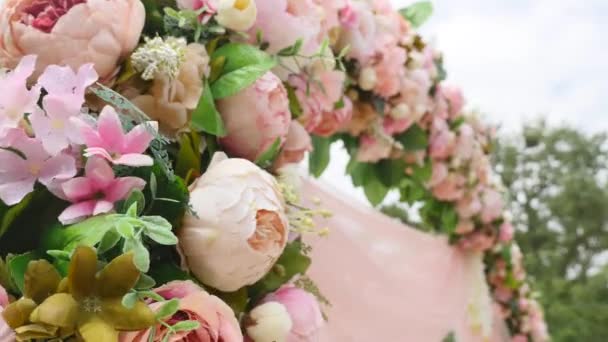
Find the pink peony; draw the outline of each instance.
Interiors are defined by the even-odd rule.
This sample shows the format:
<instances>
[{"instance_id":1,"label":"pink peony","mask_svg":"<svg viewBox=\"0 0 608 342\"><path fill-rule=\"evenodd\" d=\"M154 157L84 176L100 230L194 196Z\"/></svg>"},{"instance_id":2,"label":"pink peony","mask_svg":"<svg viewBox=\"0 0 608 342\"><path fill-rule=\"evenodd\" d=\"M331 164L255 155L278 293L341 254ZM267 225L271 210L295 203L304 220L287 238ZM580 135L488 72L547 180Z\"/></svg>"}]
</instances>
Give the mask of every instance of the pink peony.
<instances>
[{"instance_id":1,"label":"pink peony","mask_svg":"<svg viewBox=\"0 0 608 342\"><path fill-rule=\"evenodd\" d=\"M25 113L33 113L37 107L37 102L40 96L40 86L34 86L28 90L27 81L34 71L36 63L36 56L25 56L19 62L15 69L10 72L0 76L0 87L2 90L0 97L0 138L4 137L9 129L17 128L23 118Z\"/></svg>"},{"instance_id":2,"label":"pink peony","mask_svg":"<svg viewBox=\"0 0 608 342\"><path fill-rule=\"evenodd\" d=\"M291 163L299 163L304 157L306 152L310 152L312 149L312 144L310 136L301 125L295 120L291 122L288 134L283 148L275 162L275 168L279 168L284 165Z\"/></svg>"},{"instance_id":3,"label":"pink peony","mask_svg":"<svg viewBox=\"0 0 608 342\"><path fill-rule=\"evenodd\" d=\"M239 324L231 308L219 298L209 294L191 281L173 281L154 290L158 294L166 300L179 299L179 310L165 322L172 325L179 322L189 320L197 321L200 325L198 329L190 331L181 331L171 336L169 341L199 342L239 342L243 340ZM150 340L151 329L140 331L120 333L120 342L146 342L150 341L157 342L163 341L169 330L163 325L159 324L154 327L155 333L154 338ZM149 305L154 311L159 310L162 304L156 302Z\"/></svg>"},{"instance_id":4,"label":"pink peony","mask_svg":"<svg viewBox=\"0 0 608 342\"><path fill-rule=\"evenodd\" d=\"M98 74L104 80L110 78L115 74L118 65L137 45L144 25L145 11L142 2L138 0L71 0L65 1L43 0L6 0L0 13L0 25L2 32L0 39L0 65L14 67L23 56L29 54L39 55L37 73L42 72L46 66L54 64L68 65L75 70L80 66L87 63L93 63Z\"/></svg>"},{"instance_id":5,"label":"pink peony","mask_svg":"<svg viewBox=\"0 0 608 342\"><path fill-rule=\"evenodd\" d=\"M13 150L18 151L21 155L10 150L0 149L0 198L6 205L13 205L18 203L28 194L34 190L34 186L37 181L48 187L55 182L59 182L67 180L75 176L77 171L75 161L71 156L60 154L53 156L49 155L38 140L28 137L22 130L13 130L10 137L11 143L10 145Z\"/></svg>"},{"instance_id":6,"label":"pink peony","mask_svg":"<svg viewBox=\"0 0 608 342\"><path fill-rule=\"evenodd\" d=\"M319 340L318 334L321 328L324 324L324 320L317 300L313 295L305 291L290 284L283 286L273 293L269 294L263 299L262 303L273 302L277 302L285 306L291 318L293 325L286 342L310 342Z\"/></svg>"},{"instance_id":7,"label":"pink peony","mask_svg":"<svg viewBox=\"0 0 608 342\"><path fill-rule=\"evenodd\" d=\"M389 157L392 150L392 144L388 141L386 139L376 138L369 135L362 135L360 138L360 146L356 157L357 161L362 162L375 162Z\"/></svg>"},{"instance_id":8,"label":"pink peony","mask_svg":"<svg viewBox=\"0 0 608 342\"><path fill-rule=\"evenodd\" d=\"M228 133L226 137L219 141L231 155L248 159L253 161L273 145L278 138L282 146L287 136L291 119L289 108L289 102L286 91L280 79L269 71L254 84L235 95L218 101L218 108L224 120Z\"/></svg>"},{"instance_id":9,"label":"pink peony","mask_svg":"<svg viewBox=\"0 0 608 342\"><path fill-rule=\"evenodd\" d=\"M136 177L130 177L116 178L112 169L103 159L94 157L88 160L85 169L85 176L72 179L66 182L61 185L62 197L73 204L60 214L59 221L65 224L77 222L87 217L110 212L114 209L114 203L125 198L134 190L142 190L145 185L145 181Z\"/></svg>"},{"instance_id":10,"label":"pink peony","mask_svg":"<svg viewBox=\"0 0 608 342\"><path fill-rule=\"evenodd\" d=\"M144 123L135 127L127 134L124 133L120 119L114 108L110 106L105 106L101 112L97 121L97 130L87 125L83 125L81 129L84 140L87 147L85 154L86 157L98 156L118 165L137 166L149 166L153 165L153 159L144 153L148 148L150 143L154 138L153 134L157 129L157 122L152 122Z\"/></svg>"}]
</instances>

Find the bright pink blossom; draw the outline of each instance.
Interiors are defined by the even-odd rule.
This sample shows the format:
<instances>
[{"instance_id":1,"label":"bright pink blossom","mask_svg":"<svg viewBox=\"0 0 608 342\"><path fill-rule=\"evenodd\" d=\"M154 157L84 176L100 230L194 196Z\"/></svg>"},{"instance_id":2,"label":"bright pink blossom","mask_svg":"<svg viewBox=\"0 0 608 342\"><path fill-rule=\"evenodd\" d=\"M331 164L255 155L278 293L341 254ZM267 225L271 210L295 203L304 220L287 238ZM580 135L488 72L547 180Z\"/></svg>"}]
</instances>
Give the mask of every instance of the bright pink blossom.
<instances>
[{"instance_id":1,"label":"bright pink blossom","mask_svg":"<svg viewBox=\"0 0 608 342\"><path fill-rule=\"evenodd\" d=\"M135 127L129 132L125 134L119 117L113 107L105 106L100 114L97 123L97 130L87 125L82 126L81 131L85 142L88 148L85 151L85 157L99 156L115 164L133 166L149 166L153 164L153 159L149 156L144 154L153 138L152 132L157 130L157 122L149 122L141 124Z\"/></svg>"},{"instance_id":2,"label":"bright pink blossom","mask_svg":"<svg viewBox=\"0 0 608 342\"><path fill-rule=\"evenodd\" d=\"M65 224L76 222L90 216L106 213L113 210L115 202L125 199L133 190L142 190L145 185L145 181L136 177L130 177L116 178L114 172L107 162L100 158L92 157L86 164L84 176L72 179L62 184L61 189L65 197L65 199L73 204L63 211L59 217L60 221Z\"/></svg>"},{"instance_id":3,"label":"bright pink blossom","mask_svg":"<svg viewBox=\"0 0 608 342\"><path fill-rule=\"evenodd\" d=\"M25 113L32 113L37 107L37 102L40 96L40 86L34 86L28 89L27 84L27 80L32 74L35 68L36 62L36 56L29 55L23 57L15 69L10 71L0 78L0 89L2 89L0 96L0 138L6 135L9 129L18 127L20 122L23 118Z\"/></svg>"},{"instance_id":4,"label":"bright pink blossom","mask_svg":"<svg viewBox=\"0 0 608 342\"><path fill-rule=\"evenodd\" d=\"M20 130L11 130L11 150L4 149L0 149L0 198L6 205L13 205L18 203L28 194L33 191L35 183L38 181L46 186L50 186L55 182L60 182L71 178L75 176L77 171L74 158L70 156L62 154L51 156L44 149L41 143L37 140L26 136L24 132Z\"/></svg>"}]
</instances>

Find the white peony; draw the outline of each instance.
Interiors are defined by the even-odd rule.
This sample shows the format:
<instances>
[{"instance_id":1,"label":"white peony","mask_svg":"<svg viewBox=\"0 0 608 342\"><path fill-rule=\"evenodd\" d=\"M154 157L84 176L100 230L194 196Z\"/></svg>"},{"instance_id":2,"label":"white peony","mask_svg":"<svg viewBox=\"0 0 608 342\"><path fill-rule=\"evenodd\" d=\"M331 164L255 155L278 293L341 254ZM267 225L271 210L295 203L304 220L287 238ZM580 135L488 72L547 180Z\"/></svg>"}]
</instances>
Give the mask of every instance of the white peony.
<instances>
[{"instance_id":1,"label":"white peony","mask_svg":"<svg viewBox=\"0 0 608 342\"><path fill-rule=\"evenodd\" d=\"M293 323L289 314L286 308L283 304L276 302L268 302L257 307L250 312L249 317L252 321L254 323L246 328L248 336L255 342L285 342L292 328Z\"/></svg>"},{"instance_id":2,"label":"white peony","mask_svg":"<svg viewBox=\"0 0 608 342\"><path fill-rule=\"evenodd\" d=\"M190 188L190 201L194 214L189 214L185 217L183 226L178 233L179 237L179 249L187 266L200 281L219 290L228 292L235 291L244 286L253 284L262 278L272 267L285 248L289 229L284 200L277 182L275 178L248 160L235 158L229 159L222 153L216 153L208 170Z\"/></svg>"},{"instance_id":3,"label":"white peony","mask_svg":"<svg viewBox=\"0 0 608 342\"><path fill-rule=\"evenodd\" d=\"M252 27L256 20L257 16L257 9L255 1L251 0L220 0L216 17L217 22L221 25L229 29L242 32L246 31Z\"/></svg>"}]
</instances>

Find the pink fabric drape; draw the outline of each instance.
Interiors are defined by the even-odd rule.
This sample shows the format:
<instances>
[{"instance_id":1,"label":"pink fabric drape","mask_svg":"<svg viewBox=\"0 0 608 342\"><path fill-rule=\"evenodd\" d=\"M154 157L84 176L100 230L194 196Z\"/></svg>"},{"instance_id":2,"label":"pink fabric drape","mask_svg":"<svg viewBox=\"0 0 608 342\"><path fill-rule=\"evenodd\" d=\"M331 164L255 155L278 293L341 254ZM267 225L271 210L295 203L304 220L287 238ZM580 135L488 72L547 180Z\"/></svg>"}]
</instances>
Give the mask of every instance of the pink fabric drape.
<instances>
[{"instance_id":1,"label":"pink fabric drape","mask_svg":"<svg viewBox=\"0 0 608 342\"><path fill-rule=\"evenodd\" d=\"M475 277L479 280L480 267L472 269L470 256L448 245L444 239L409 228L375 211L313 181L305 181L303 194L321 199L323 208L331 210L335 216L321 224L329 226L331 232L327 238L307 237L306 241L313 246L312 256L314 261L309 272L323 293L333 304L327 311L330 320L323 332L322 341L355 342L385 341L440 342L450 332L454 332L458 342L474 341L484 341L480 330L474 331L469 314L469 304L479 296L488 296L487 292L480 294L473 284ZM490 341L506 341L503 324L497 321Z\"/></svg>"}]
</instances>

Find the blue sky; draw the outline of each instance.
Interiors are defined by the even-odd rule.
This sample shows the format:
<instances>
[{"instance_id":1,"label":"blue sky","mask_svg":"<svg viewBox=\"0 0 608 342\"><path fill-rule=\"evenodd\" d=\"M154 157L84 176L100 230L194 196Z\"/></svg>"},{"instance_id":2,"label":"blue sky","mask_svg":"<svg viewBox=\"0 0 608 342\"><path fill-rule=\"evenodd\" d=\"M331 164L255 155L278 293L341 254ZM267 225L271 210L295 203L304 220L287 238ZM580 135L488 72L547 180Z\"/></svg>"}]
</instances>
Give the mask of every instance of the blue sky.
<instances>
[{"instance_id":1,"label":"blue sky","mask_svg":"<svg viewBox=\"0 0 608 342\"><path fill-rule=\"evenodd\" d=\"M552 124L567 123L592 132L608 129L608 0L434 0L435 14L422 29L423 35L434 42L444 54L449 82L461 86L468 100L468 106L484 113L487 121L499 125L504 133L516 130L524 123L543 114ZM361 191L353 188L351 182L343 173L348 158L338 146L333 146L331 165L322 177L324 181L365 202ZM393 0L395 7L400 8L415 2L410 0Z\"/></svg>"}]
</instances>

